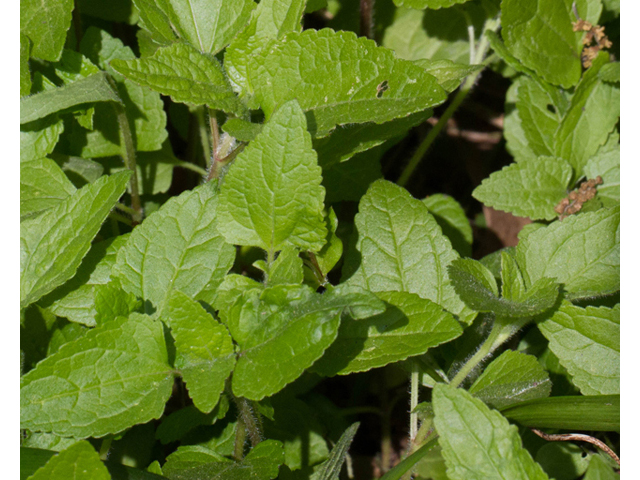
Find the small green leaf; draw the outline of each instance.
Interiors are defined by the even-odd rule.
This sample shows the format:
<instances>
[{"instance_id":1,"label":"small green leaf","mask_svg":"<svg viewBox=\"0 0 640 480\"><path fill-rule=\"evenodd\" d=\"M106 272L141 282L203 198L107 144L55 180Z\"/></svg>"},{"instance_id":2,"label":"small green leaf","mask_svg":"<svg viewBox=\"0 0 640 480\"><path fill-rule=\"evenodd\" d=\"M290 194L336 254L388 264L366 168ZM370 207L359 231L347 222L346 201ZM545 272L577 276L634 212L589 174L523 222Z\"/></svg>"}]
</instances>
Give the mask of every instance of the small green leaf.
<instances>
[{"instance_id":1,"label":"small green leaf","mask_svg":"<svg viewBox=\"0 0 640 480\"><path fill-rule=\"evenodd\" d=\"M303 280L303 262L299 255L299 251L296 247L290 246L286 246L280 253L269 270L268 286L283 284L301 284Z\"/></svg>"},{"instance_id":2,"label":"small green leaf","mask_svg":"<svg viewBox=\"0 0 640 480\"><path fill-rule=\"evenodd\" d=\"M179 290L194 299L211 303L217 287L234 263L235 247L226 243L215 227L218 197L212 184L206 184L171 199L133 231L125 246L119 251L112 275L120 280L123 289L147 301L145 308L150 312L155 310L155 315L161 315L168 297L174 289Z\"/></svg>"},{"instance_id":3,"label":"small green leaf","mask_svg":"<svg viewBox=\"0 0 640 480\"><path fill-rule=\"evenodd\" d=\"M519 302L526 300L526 291L523 277L513 255L504 250L500 251L500 274L502 282L502 297L508 300Z\"/></svg>"},{"instance_id":4,"label":"small green leaf","mask_svg":"<svg viewBox=\"0 0 640 480\"><path fill-rule=\"evenodd\" d=\"M605 149L606 143L593 157L589 159L584 168L585 176L589 179L595 179L599 174L603 180L603 185L597 186L598 198L600 198L606 206L613 206L620 202L620 145L618 144L610 149ZM609 203L604 203L606 199Z\"/></svg>"},{"instance_id":5,"label":"small green leaf","mask_svg":"<svg viewBox=\"0 0 640 480\"><path fill-rule=\"evenodd\" d=\"M586 473L582 480L615 480L619 478L619 475L614 470L604 459L597 455L592 455Z\"/></svg>"},{"instance_id":6,"label":"small green leaf","mask_svg":"<svg viewBox=\"0 0 640 480\"><path fill-rule=\"evenodd\" d=\"M233 369L235 362L235 354L232 340L224 326L218 322L199 304L180 291L173 291L168 300L162 318L170 327L175 340L176 352L175 366L179 369L195 406L204 413L208 413L217 405L226 380Z\"/></svg>"},{"instance_id":7,"label":"small green leaf","mask_svg":"<svg viewBox=\"0 0 640 480\"><path fill-rule=\"evenodd\" d=\"M549 397L551 390L551 384L549 375L538 362L536 357L515 351L507 350L487 366L482 374L469 389L469 392L491 406L500 409L512 404L531 399Z\"/></svg>"},{"instance_id":8,"label":"small green leaf","mask_svg":"<svg viewBox=\"0 0 640 480\"><path fill-rule=\"evenodd\" d=\"M465 3L470 0L394 0L394 4L399 7L407 7L415 9L431 9L436 10L442 8L447 8L452 6L456 4L460 4Z\"/></svg>"},{"instance_id":9,"label":"small green leaf","mask_svg":"<svg viewBox=\"0 0 640 480\"><path fill-rule=\"evenodd\" d=\"M37 431L49 431L62 436L97 437L120 432L129 427L161 416L173 385L173 371L168 362L167 351L161 323L153 320L147 316L134 313L128 318L122 317L91 330L77 340L63 345L59 351L42 361L32 370L21 378L21 428Z\"/></svg>"},{"instance_id":10,"label":"small green leaf","mask_svg":"<svg viewBox=\"0 0 640 480\"><path fill-rule=\"evenodd\" d=\"M616 83L620 82L620 62L611 62L604 65L598 72L598 77L605 82Z\"/></svg>"},{"instance_id":11,"label":"small green leaf","mask_svg":"<svg viewBox=\"0 0 640 480\"><path fill-rule=\"evenodd\" d=\"M444 234L451 242L453 247L461 256L466 257L471 255L471 245L473 241L473 235L470 223L462 207L456 200L449 196L444 194L433 194L422 200L441 228Z\"/></svg>"},{"instance_id":12,"label":"small green leaf","mask_svg":"<svg viewBox=\"0 0 640 480\"><path fill-rule=\"evenodd\" d=\"M458 88L463 80L469 75L482 69L482 65L468 65L457 63L447 59L439 60L433 60L423 59L415 61L415 64L420 66L436 78L438 82L447 93L451 93Z\"/></svg>"},{"instance_id":13,"label":"small green leaf","mask_svg":"<svg viewBox=\"0 0 640 480\"><path fill-rule=\"evenodd\" d=\"M560 309L550 318L538 324L539 328L549 341L549 347L572 376L572 381L584 395L599 395L620 393L620 309L619 305L611 309L604 307L586 307L586 309L574 306L565 301Z\"/></svg>"},{"instance_id":14,"label":"small green leaf","mask_svg":"<svg viewBox=\"0 0 640 480\"><path fill-rule=\"evenodd\" d=\"M415 294L404 292L377 292L376 296L386 303L386 310L381 314L362 320L355 320L351 318L344 318L336 340L321 359L311 369L325 376L341 375L368 370L404 360L408 357L425 353L427 349L449 341L462 334L462 329L452 315L430 300L424 299Z\"/></svg>"},{"instance_id":15,"label":"small green leaf","mask_svg":"<svg viewBox=\"0 0 640 480\"><path fill-rule=\"evenodd\" d=\"M222 125L222 130L238 140L246 142L252 141L262 130L263 124L254 123L238 118L230 118Z\"/></svg>"},{"instance_id":16,"label":"small green leaf","mask_svg":"<svg viewBox=\"0 0 640 480\"><path fill-rule=\"evenodd\" d=\"M37 300L73 276L82 259L89 249L91 241L96 234L115 203L124 192L131 172L122 172L109 177L105 176L93 183L84 187L62 201L44 215L26 219L21 224L21 246L20 250L21 276L21 304L22 308Z\"/></svg>"},{"instance_id":17,"label":"small green leaf","mask_svg":"<svg viewBox=\"0 0 640 480\"><path fill-rule=\"evenodd\" d=\"M73 0L25 0L20 2L20 31L33 41L31 56L50 61L56 61L60 58L71 21L74 4Z\"/></svg>"},{"instance_id":18,"label":"small green leaf","mask_svg":"<svg viewBox=\"0 0 640 480\"><path fill-rule=\"evenodd\" d=\"M328 213L325 217L328 234L326 242L322 249L315 254L315 259L325 277L334 267L339 261L342 256L343 250L343 244L341 239L336 234L338 227L338 220L333 208L329 208Z\"/></svg>"},{"instance_id":19,"label":"small green leaf","mask_svg":"<svg viewBox=\"0 0 640 480\"><path fill-rule=\"evenodd\" d=\"M569 217L560 222L555 222L548 226L538 228L521 240L516 249L516 259L527 285L531 285L543 277L554 278L563 285L568 298L583 298L615 292L620 289L620 250L619 231L620 215L619 208L610 208Z\"/></svg>"},{"instance_id":20,"label":"small green leaf","mask_svg":"<svg viewBox=\"0 0 640 480\"><path fill-rule=\"evenodd\" d=\"M590 456L586 455L584 449L575 444L566 442L545 443L536 453L535 458L548 475L553 475L556 480L573 480L584 474L590 461Z\"/></svg>"},{"instance_id":21,"label":"small green leaf","mask_svg":"<svg viewBox=\"0 0 640 480\"><path fill-rule=\"evenodd\" d=\"M42 120L36 121L26 125L21 125L20 136L20 162L35 160L44 157L53 151L64 128L63 120L57 117L57 114Z\"/></svg>"},{"instance_id":22,"label":"small green leaf","mask_svg":"<svg viewBox=\"0 0 640 480\"><path fill-rule=\"evenodd\" d=\"M35 480L110 480L111 477L107 469L100 459L100 455L88 441L81 441L68 448L51 458L44 466L39 469L29 478Z\"/></svg>"},{"instance_id":23,"label":"small green leaf","mask_svg":"<svg viewBox=\"0 0 640 480\"><path fill-rule=\"evenodd\" d=\"M201 105L205 104L214 109L233 114L240 114L246 109L233 92L218 61L213 57L206 56L187 44L176 43L168 47L159 48L152 56L131 60L113 60L110 65L118 72L134 82L169 96L175 101L195 105Z\"/></svg>"},{"instance_id":24,"label":"small green leaf","mask_svg":"<svg viewBox=\"0 0 640 480\"><path fill-rule=\"evenodd\" d=\"M87 103L110 101L121 103L120 99L110 83L105 72L100 72L59 88L38 93L34 95L22 98L20 104L20 123L25 124L45 117L53 113L75 107Z\"/></svg>"},{"instance_id":25,"label":"small green leaf","mask_svg":"<svg viewBox=\"0 0 640 480\"><path fill-rule=\"evenodd\" d=\"M317 165L316 155L311 146L311 138L306 129L306 122L303 114L296 102L292 101L282 106L264 126L261 132L237 158L224 179L221 192L218 228L230 244L259 246L269 252L275 253L286 245L293 245L306 250L319 251L325 242L326 230L322 213L324 196L324 189L321 185L321 170Z\"/></svg>"},{"instance_id":26,"label":"small green leaf","mask_svg":"<svg viewBox=\"0 0 640 480\"><path fill-rule=\"evenodd\" d=\"M327 460L320 466L320 470L318 473L318 480L339 480L339 475L347 455L350 446L361 423L356 422L346 429L332 450Z\"/></svg>"},{"instance_id":27,"label":"small green leaf","mask_svg":"<svg viewBox=\"0 0 640 480\"><path fill-rule=\"evenodd\" d=\"M499 413L492 410L479 400L472 397L470 393L444 384L437 384L433 390L433 406L435 413L435 425L439 435L439 441L447 466L447 474L452 480L493 479L527 480L538 479L549 479L542 469L531 457L528 451L524 449L516 427L512 425Z\"/></svg>"},{"instance_id":28,"label":"small green leaf","mask_svg":"<svg viewBox=\"0 0 640 480\"><path fill-rule=\"evenodd\" d=\"M30 39L21 32L20 35L20 96L30 95L32 82L29 64L29 60L32 47Z\"/></svg>"},{"instance_id":29,"label":"small green leaf","mask_svg":"<svg viewBox=\"0 0 640 480\"><path fill-rule=\"evenodd\" d=\"M318 31L309 29L299 33L292 33L250 59L249 81L255 92L255 96L267 117L271 116L278 106L292 99L297 99L303 111L307 112L310 131L316 136L326 135L337 125L368 122L382 123L441 104L446 98L446 93L439 85L434 77L410 62L395 58L393 52L376 46L375 42L357 36L351 32L338 32L328 29ZM347 59L343 61L335 61L336 57ZM376 64L375 70L370 68L370 64Z\"/></svg>"},{"instance_id":30,"label":"small green leaf","mask_svg":"<svg viewBox=\"0 0 640 480\"><path fill-rule=\"evenodd\" d=\"M54 207L74 193L76 189L56 163L48 158L43 158L20 163L20 213L21 219Z\"/></svg>"},{"instance_id":31,"label":"small green leaf","mask_svg":"<svg viewBox=\"0 0 640 480\"><path fill-rule=\"evenodd\" d=\"M373 183L361 201L355 221L359 236L355 247L358 252L350 252L351 260L356 267L348 283L360 286L374 292L393 291L414 293L423 298L429 299L458 316L466 324L476 316L459 298L450 282L447 267L458 256L424 203L411 197L405 189L386 181L380 180ZM346 270L345 278L350 277Z\"/></svg>"},{"instance_id":32,"label":"small green leaf","mask_svg":"<svg viewBox=\"0 0 640 480\"><path fill-rule=\"evenodd\" d=\"M96 325L101 325L120 316L127 316L140 307L141 303L135 296L122 290L116 280L105 284L101 284L93 286L93 294L95 310L95 321Z\"/></svg>"},{"instance_id":33,"label":"small green leaf","mask_svg":"<svg viewBox=\"0 0 640 480\"><path fill-rule=\"evenodd\" d=\"M524 426L536 428L548 428L572 430L597 431L620 431L620 395L574 396L553 397L530 400L506 407L501 413L506 417Z\"/></svg>"},{"instance_id":34,"label":"small green leaf","mask_svg":"<svg viewBox=\"0 0 640 480\"><path fill-rule=\"evenodd\" d=\"M573 170L567 162L559 158L545 157L540 157L536 159L524 160L512 164L492 174L481 183L473 192L473 196L482 203L500 210L506 211L518 216L528 217L534 220L552 220L558 215L554 208L567 194L567 189L573 175Z\"/></svg>"}]
</instances>

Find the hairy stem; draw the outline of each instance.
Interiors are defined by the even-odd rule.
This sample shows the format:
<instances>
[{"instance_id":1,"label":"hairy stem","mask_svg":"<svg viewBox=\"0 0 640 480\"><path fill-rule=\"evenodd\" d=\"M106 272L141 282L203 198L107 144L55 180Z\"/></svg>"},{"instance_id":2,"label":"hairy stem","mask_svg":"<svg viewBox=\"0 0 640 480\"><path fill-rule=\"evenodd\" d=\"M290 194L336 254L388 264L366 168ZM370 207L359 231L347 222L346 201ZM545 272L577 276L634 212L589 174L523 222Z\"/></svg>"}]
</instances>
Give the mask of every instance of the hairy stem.
<instances>
[{"instance_id":1,"label":"hairy stem","mask_svg":"<svg viewBox=\"0 0 640 480\"><path fill-rule=\"evenodd\" d=\"M130 189L132 208L135 212L132 216L134 226L142 222L143 214L139 193L135 151L132 133L130 127L123 104L113 103L119 126L120 142L123 147L122 156L126 168L132 171L130 182Z\"/></svg>"},{"instance_id":2,"label":"hairy stem","mask_svg":"<svg viewBox=\"0 0 640 480\"><path fill-rule=\"evenodd\" d=\"M375 0L360 0L360 35L373 40L374 25L373 14L374 8Z\"/></svg>"},{"instance_id":3,"label":"hairy stem","mask_svg":"<svg viewBox=\"0 0 640 480\"><path fill-rule=\"evenodd\" d=\"M262 441L262 432L258 421L254 415L254 413L249 401L242 397L236 397L235 400L240 413L240 416L251 441L252 447L254 447Z\"/></svg>"},{"instance_id":4,"label":"hairy stem","mask_svg":"<svg viewBox=\"0 0 640 480\"><path fill-rule=\"evenodd\" d=\"M239 415L236 428L236 434L234 444L234 451L233 456L236 461L241 461L244 457L244 447L246 440L246 427L243 420L242 416Z\"/></svg>"}]
</instances>

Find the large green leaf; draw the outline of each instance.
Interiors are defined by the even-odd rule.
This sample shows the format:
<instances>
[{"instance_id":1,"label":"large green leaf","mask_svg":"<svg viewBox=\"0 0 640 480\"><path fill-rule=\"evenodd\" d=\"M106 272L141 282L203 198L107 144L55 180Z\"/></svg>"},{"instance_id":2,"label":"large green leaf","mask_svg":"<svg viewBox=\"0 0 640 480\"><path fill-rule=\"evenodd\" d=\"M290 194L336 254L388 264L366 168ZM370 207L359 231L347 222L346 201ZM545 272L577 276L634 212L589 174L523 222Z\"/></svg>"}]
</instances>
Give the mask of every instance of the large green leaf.
<instances>
[{"instance_id":1,"label":"large green leaf","mask_svg":"<svg viewBox=\"0 0 640 480\"><path fill-rule=\"evenodd\" d=\"M620 394L620 305L613 308L599 307L591 307L581 308L565 302L551 318L539 323L540 330L549 340L549 347L572 376L572 381L584 395Z\"/></svg>"},{"instance_id":2,"label":"large green leaf","mask_svg":"<svg viewBox=\"0 0 640 480\"><path fill-rule=\"evenodd\" d=\"M302 109L307 112L310 131L318 137L327 134L337 125L368 122L382 123L411 114L442 103L446 98L446 93L432 75L410 62L396 58L392 51L377 46L373 41L357 37L352 32L325 30L306 30L301 33L292 33L251 58L249 65L249 82L255 93L256 98L268 118L281 105L290 99L297 99Z\"/></svg>"},{"instance_id":3,"label":"large green leaf","mask_svg":"<svg viewBox=\"0 0 640 480\"><path fill-rule=\"evenodd\" d=\"M144 315L133 313L129 318L121 317L87 332L83 337L62 346L58 351L41 362L32 370L21 378L21 428L37 431L49 431L62 436L74 436L80 438L97 437L120 432L129 427L161 416L172 389L174 372L169 364L162 324Z\"/></svg>"},{"instance_id":4,"label":"large green leaf","mask_svg":"<svg viewBox=\"0 0 640 480\"><path fill-rule=\"evenodd\" d=\"M461 256L466 257L471 255L471 245L473 241L473 232L469 221L462 207L456 200L449 196L444 194L433 194L422 200L441 228L444 234L450 240L453 247Z\"/></svg>"},{"instance_id":5,"label":"large green leaf","mask_svg":"<svg viewBox=\"0 0 640 480\"><path fill-rule=\"evenodd\" d=\"M218 228L230 244L259 246L272 254L289 244L308 250L318 251L322 248L327 233L322 212L325 189L321 185L321 170L317 163L317 157L311 146L311 138L306 129L306 120L297 102L291 101L282 106L265 125L261 132L237 158L224 179L221 191Z\"/></svg>"},{"instance_id":6,"label":"large green leaf","mask_svg":"<svg viewBox=\"0 0 640 480\"><path fill-rule=\"evenodd\" d=\"M220 64L215 58L203 54L190 45L180 43L176 43L170 46L159 48L151 57L129 60L113 60L110 65L119 73L142 86L150 88L164 95L169 95L175 101L195 105L207 105L211 108L233 114L238 114L244 112L245 108L233 92Z\"/></svg>"},{"instance_id":7,"label":"large green leaf","mask_svg":"<svg viewBox=\"0 0 640 480\"><path fill-rule=\"evenodd\" d=\"M447 475L453 480L491 479L528 480L538 479L542 480L549 479L540 466L531 457L528 451L522 447L522 443L516 427L512 425L499 413L490 409L486 405L466 391L443 384L437 384L433 390L433 406L435 414L435 425L439 435L439 441L447 466Z\"/></svg>"},{"instance_id":8,"label":"large green leaf","mask_svg":"<svg viewBox=\"0 0 640 480\"><path fill-rule=\"evenodd\" d=\"M28 478L35 480L61 480L65 479L72 480L110 480L111 478L107 469L100 459L100 455L88 441L81 441L50 458L48 462Z\"/></svg>"},{"instance_id":9,"label":"large green leaf","mask_svg":"<svg viewBox=\"0 0 640 480\"><path fill-rule=\"evenodd\" d=\"M20 163L20 214L21 218L36 214L56 206L69 196L75 193L76 189L58 165L48 157Z\"/></svg>"},{"instance_id":10,"label":"large green leaf","mask_svg":"<svg viewBox=\"0 0 640 480\"><path fill-rule=\"evenodd\" d=\"M395 291L412 293L434 302L460 317L461 321L468 323L476 316L459 298L450 282L447 267L458 256L424 203L411 197L406 190L387 181L379 180L372 184L360 203L359 212L354 220L359 234L355 251L350 252L352 275L349 282L375 292Z\"/></svg>"},{"instance_id":11,"label":"large green leaf","mask_svg":"<svg viewBox=\"0 0 640 480\"><path fill-rule=\"evenodd\" d=\"M224 326L218 322L199 304L180 291L174 291L167 301L167 305L162 318L170 327L175 340L176 352L175 366L179 369L195 406L204 413L208 413L217 405L226 380L235 365L235 354L232 340Z\"/></svg>"},{"instance_id":12,"label":"large green leaf","mask_svg":"<svg viewBox=\"0 0 640 480\"><path fill-rule=\"evenodd\" d=\"M124 247L119 251L112 275L120 280L123 289L145 300L147 311L160 316L173 289L179 290L194 299L211 303L216 289L233 264L235 256L235 248L226 243L215 227L218 197L212 184L205 184L169 200L134 230Z\"/></svg>"},{"instance_id":13,"label":"large green leaf","mask_svg":"<svg viewBox=\"0 0 640 480\"><path fill-rule=\"evenodd\" d=\"M497 408L503 408L509 405L531 399L548 397L551 391L551 384L549 375L542 367L534 356L511 350L507 350L487 366L480 377L469 387L469 392L491 406Z\"/></svg>"},{"instance_id":14,"label":"large green leaf","mask_svg":"<svg viewBox=\"0 0 640 480\"><path fill-rule=\"evenodd\" d=\"M68 30L71 24L72 11L74 7L74 0L22 0L20 4L20 31L31 39L33 43L31 56L45 60L56 61L60 58Z\"/></svg>"},{"instance_id":15,"label":"large green leaf","mask_svg":"<svg viewBox=\"0 0 640 480\"><path fill-rule=\"evenodd\" d=\"M557 221L546 227L539 228L522 239L516 249L516 258L526 282L529 286L543 277L554 278L563 285L568 298L583 298L615 292L620 288L620 252L619 229L620 215L619 208L610 208L568 217L562 221Z\"/></svg>"},{"instance_id":16,"label":"large green leaf","mask_svg":"<svg viewBox=\"0 0 640 480\"><path fill-rule=\"evenodd\" d=\"M473 192L473 196L482 203L500 210L506 211L518 216L528 217L534 220L552 220L558 215L554 208L567 194L567 189L573 175L573 168L564 160L559 158L545 157L540 157L536 159L525 160L512 164L492 174L481 183Z\"/></svg>"},{"instance_id":17,"label":"large green leaf","mask_svg":"<svg viewBox=\"0 0 640 480\"><path fill-rule=\"evenodd\" d=\"M423 354L429 348L451 340L462 334L462 329L452 315L430 300L424 299L413 293L401 292L377 292L376 296L385 302L387 308L383 313L364 320L344 319L341 326L336 340L312 369L325 376L342 375L354 372L365 371L403 360L411 356Z\"/></svg>"},{"instance_id":18,"label":"large green leaf","mask_svg":"<svg viewBox=\"0 0 640 480\"><path fill-rule=\"evenodd\" d=\"M21 281L21 308L29 305L73 276L82 259L89 249L91 241L114 205L124 192L131 172L122 172L111 176L104 176L95 182L80 189L43 215L25 219L21 224L20 247Z\"/></svg>"}]
</instances>

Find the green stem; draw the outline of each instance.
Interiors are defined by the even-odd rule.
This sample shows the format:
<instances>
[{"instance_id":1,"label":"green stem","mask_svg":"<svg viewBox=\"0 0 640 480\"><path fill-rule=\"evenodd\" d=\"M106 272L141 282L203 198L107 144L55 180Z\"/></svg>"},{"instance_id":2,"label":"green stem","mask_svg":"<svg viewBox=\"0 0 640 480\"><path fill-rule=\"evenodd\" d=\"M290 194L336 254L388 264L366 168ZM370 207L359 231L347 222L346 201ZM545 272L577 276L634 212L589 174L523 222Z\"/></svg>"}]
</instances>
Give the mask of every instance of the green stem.
<instances>
[{"instance_id":1,"label":"green stem","mask_svg":"<svg viewBox=\"0 0 640 480\"><path fill-rule=\"evenodd\" d=\"M410 441L413 443L418 432L418 415L414 411L418 404L419 382L419 378L420 372L416 361L412 361L412 366L410 386Z\"/></svg>"},{"instance_id":2,"label":"green stem","mask_svg":"<svg viewBox=\"0 0 640 480\"><path fill-rule=\"evenodd\" d=\"M133 222L128 218L115 212L109 212L109 217L113 220L117 221L129 226L135 226Z\"/></svg>"},{"instance_id":3,"label":"green stem","mask_svg":"<svg viewBox=\"0 0 640 480\"><path fill-rule=\"evenodd\" d=\"M204 157L204 164L206 168L210 168L213 158L210 141L210 129L207 125L205 118L206 113L205 112L206 107L199 107L196 112L198 124L199 136Z\"/></svg>"},{"instance_id":4,"label":"green stem","mask_svg":"<svg viewBox=\"0 0 640 480\"><path fill-rule=\"evenodd\" d=\"M236 429L236 434L234 444L234 451L233 455L236 461L241 461L244 457L244 447L246 440L246 428L241 415L238 418Z\"/></svg>"},{"instance_id":5,"label":"green stem","mask_svg":"<svg viewBox=\"0 0 640 480\"><path fill-rule=\"evenodd\" d=\"M196 164L184 161L180 161L175 165L178 167L184 168L192 171L197 173L203 177L206 177L208 174L206 170Z\"/></svg>"},{"instance_id":6,"label":"green stem","mask_svg":"<svg viewBox=\"0 0 640 480\"><path fill-rule=\"evenodd\" d=\"M137 212L133 209L119 202L115 204L116 209L117 209L132 216L136 214Z\"/></svg>"},{"instance_id":7,"label":"green stem","mask_svg":"<svg viewBox=\"0 0 640 480\"><path fill-rule=\"evenodd\" d=\"M113 102L119 126L120 140L123 147L122 156L126 168L132 171L130 183L130 189L132 208L135 212L132 216L134 226L142 222L143 212L141 205L139 193L134 142L128 119L123 105Z\"/></svg>"},{"instance_id":8,"label":"green stem","mask_svg":"<svg viewBox=\"0 0 640 480\"><path fill-rule=\"evenodd\" d=\"M236 397L235 400L240 412L242 420L251 441L253 448L262 441L262 432L255 417L251 406L248 400L242 397Z\"/></svg>"},{"instance_id":9,"label":"green stem","mask_svg":"<svg viewBox=\"0 0 640 480\"><path fill-rule=\"evenodd\" d=\"M109 436L105 437L102 442L100 448L100 453L99 451L100 459L105 462L108 458L108 454L112 444L113 436L109 435Z\"/></svg>"}]
</instances>

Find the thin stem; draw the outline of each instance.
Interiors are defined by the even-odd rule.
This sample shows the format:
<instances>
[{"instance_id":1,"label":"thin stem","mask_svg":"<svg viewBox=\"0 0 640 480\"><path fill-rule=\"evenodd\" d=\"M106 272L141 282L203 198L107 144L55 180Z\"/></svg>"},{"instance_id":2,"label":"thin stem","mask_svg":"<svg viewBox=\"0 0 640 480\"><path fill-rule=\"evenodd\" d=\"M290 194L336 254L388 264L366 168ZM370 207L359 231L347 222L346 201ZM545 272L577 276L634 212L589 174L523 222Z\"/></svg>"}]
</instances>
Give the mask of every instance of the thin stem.
<instances>
[{"instance_id":1,"label":"thin stem","mask_svg":"<svg viewBox=\"0 0 640 480\"><path fill-rule=\"evenodd\" d=\"M246 427L243 420L241 414L238 418L236 429L236 434L234 444L234 451L233 456L237 461L241 461L244 457L244 447L246 440Z\"/></svg>"},{"instance_id":2,"label":"thin stem","mask_svg":"<svg viewBox=\"0 0 640 480\"><path fill-rule=\"evenodd\" d=\"M467 24L467 28L469 40L469 53L470 51L469 63L472 64L474 63L476 57L475 46L475 29L471 18L469 14L465 8L461 6L460 10L464 17Z\"/></svg>"},{"instance_id":3,"label":"thin stem","mask_svg":"<svg viewBox=\"0 0 640 480\"><path fill-rule=\"evenodd\" d=\"M133 209L119 202L115 204L116 209L117 209L132 216L136 214L137 212Z\"/></svg>"},{"instance_id":4,"label":"thin stem","mask_svg":"<svg viewBox=\"0 0 640 480\"><path fill-rule=\"evenodd\" d=\"M251 405L248 400L242 397L235 397L235 401L240 413L243 423L251 441L253 448L262 441L262 433L259 425L254 416Z\"/></svg>"},{"instance_id":5,"label":"thin stem","mask_svg":"<svg viewBox=\"0 0 640 480\"><path fill-rule=\"evenodd\" d=\"M373 40L374 24L373 15L375 0L360 0L360 35Z\"/></svg>"},{"instance_id":6,"label":"thin stem","mask_svg":"<svg viewBox=\"0 0 640 480\"><path fill-rule=\"evenodd\" d=\"M547 434L537 429L532 428L533 433L548 441L582 441L591 443L605 452L620 466L620 459L614 451L602 441L594 437L588 435L572 433L573 434Z\"/></svg>"},{"instance_id":7,"label":"thin stem","mask_svg":"<svg viewBox=\"0 0 640 480\"><path fill-rule=\"evenodd\" d=\"M109 214L109 218L129 226L135 226L133 221L126 217L115 212L110 212Z\"/></svg>"},{"instance_id":8,"label":"thin stem","mask_svg":"<svg viewBox=\"0 0 640 480\"><path fill-rule=\"evenodd\" d=\"M106 461L108 458L109 451L111 447L113 437L114 436L110 435L103 439L100 448L99 456L102 461Z\"/></svg>"},{"instance_id":9,"label":"thin stem","mask_svg":"<svg viewBox=\"0 0 640 480\"><path fill-rule=\"evenodd\" d=\"M199 166L193 163L183 161L179 161L176 165L178 167L184 168L192 171L197 173L203 177L205 177L209 174L206 170Z\"/></svg>"},{"instance_id":10,"label":"thin stem","mask_svg":"<svg viewBox=\"0 0 640 480\"><path fill-rule=\"evenodd\" d=\"M218 147L220 143L220 136L218 124L217 120L216 111L208 108L209 119L209 123L211 136L211 148L214 155L217 155Z\"/></svg>"},{"instance_id":11,"label":"thin stem","mask_svg":"<svg viewBox=\"0 0 640 480\"><path fill-rule=\"evenodd\" d=\"M204 157L204 164L206 168L210 168L213 160L213 153L211 149L210 134L210 129L205 119L205 107L199 107L196 112L198 124L199 133L199 137Z\"/></svg>"},{"instance_id":12,"label":"thin stem","mask_svg":"<svg viewBox=\"0 0 640 480\"><path fill-rule=\"evenodd\" d=\"M132 171L130 182L130 190L132 207L135 212L132 216L134 226L142 222L143 212L141 205L138 186L138 179L137 175L135 150L132 133L130 127L123 105L113 102L119 126L120 140L123 147L122 156L126 168Z\"/></svg>"},{"instance_id":13,"label":"thin stem","mask_svg":"<svg viewBox=\"0 0 640 480\"><path fill-rule=\"evenodd\" d=\"M418 432L418 415L414 411L418 404L419 382L419 369L416 361L412 361L412 366L410 386L410 439L413 443Z\"/></svg>"}]
</instances>

